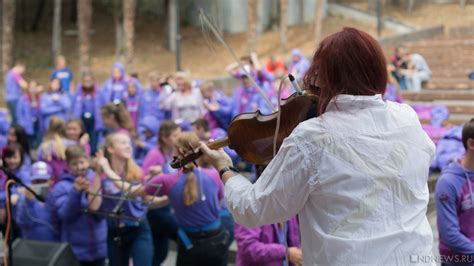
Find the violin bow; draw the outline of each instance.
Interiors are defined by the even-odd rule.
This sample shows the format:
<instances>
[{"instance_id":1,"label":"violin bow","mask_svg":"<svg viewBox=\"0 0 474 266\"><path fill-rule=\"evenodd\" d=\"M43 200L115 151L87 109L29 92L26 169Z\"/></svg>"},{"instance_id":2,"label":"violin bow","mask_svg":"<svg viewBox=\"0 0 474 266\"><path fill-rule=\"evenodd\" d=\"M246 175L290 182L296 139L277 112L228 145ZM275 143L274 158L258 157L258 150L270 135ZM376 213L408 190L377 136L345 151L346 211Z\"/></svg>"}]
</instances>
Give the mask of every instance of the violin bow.
<instances>
[{"instance_id":1,"label":"violin bow","mask_svg":"<svg viewBox=\"0 0 474 266\"><path fill-rule=\"evenodd\" d=\"M199 13L200 20L202 25L206 24L210 30L211 30L219 42L223 43L222 44L227 50L238 65L244 72L246 76L250 79L253 84L264 99L266 103L274 113L276 110L275 108L268 97L263 90L257 83L250 73L249 73L247 69L243 67L243 66L233 50L232 49L225 41L223 37L218 31L216 27L205 13L202 8L200 8Z\"/></svg>"}]
</instances>

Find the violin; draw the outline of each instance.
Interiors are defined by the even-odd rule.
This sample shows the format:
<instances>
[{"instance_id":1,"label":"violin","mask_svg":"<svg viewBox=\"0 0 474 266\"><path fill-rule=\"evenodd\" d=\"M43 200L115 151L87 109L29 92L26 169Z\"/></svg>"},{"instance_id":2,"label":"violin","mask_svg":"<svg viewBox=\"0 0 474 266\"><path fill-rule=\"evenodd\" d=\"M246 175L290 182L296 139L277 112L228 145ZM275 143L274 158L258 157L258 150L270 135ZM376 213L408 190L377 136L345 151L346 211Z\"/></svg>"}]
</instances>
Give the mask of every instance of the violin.
<instances>
[{"instance_id":1,"label":"violin","mask_svg":"<svg viewBox=\"0 0 474 266\"><path fill-rule=\"evenodd\" d=\"M218 149L227 146L235 151L243 160L253 164L260 165L267 164L273 157L273 152L275 133L278 117L280 115L280 122L276 143L276 150L278 150L286 137L288 137L297 125L301 122L317 116L317 105L318 99L316 95L305 94L297 92L282 101L280 105L280 110L276 111L269 115L262 115L258 109L256 112L239 114L233 119L228 129L228 136L224 138L206 143L210 149ZM173 168L181 168L187 164L193 162L202 155L202 151L197 151L182 157L175 157L170 165Z\"/></svg>"}]
</instances>

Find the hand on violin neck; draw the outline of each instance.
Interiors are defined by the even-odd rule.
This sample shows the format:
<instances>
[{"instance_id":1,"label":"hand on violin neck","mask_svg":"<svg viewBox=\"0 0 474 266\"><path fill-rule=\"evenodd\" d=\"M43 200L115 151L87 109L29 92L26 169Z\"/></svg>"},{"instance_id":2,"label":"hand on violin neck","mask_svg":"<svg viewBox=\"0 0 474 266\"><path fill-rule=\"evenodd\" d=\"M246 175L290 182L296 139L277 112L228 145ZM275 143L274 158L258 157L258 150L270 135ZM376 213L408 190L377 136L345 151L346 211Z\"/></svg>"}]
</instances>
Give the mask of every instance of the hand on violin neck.
<instances>
[{"instance_id":1,"label":"hand on violin neck","mask_svg":"<svg viewBox=\"0 0 474 266\"><path fill-rule=\"evenodd\" d=\"M203 153L202 158L204 161L211 165L219 171L221 169L227 166L231 166L233 165L232 161L229 156L225 153L223 149L221 148L217 150L211 150L205 143L201 142L200 149Z\"/></svg>"}]
</instances>

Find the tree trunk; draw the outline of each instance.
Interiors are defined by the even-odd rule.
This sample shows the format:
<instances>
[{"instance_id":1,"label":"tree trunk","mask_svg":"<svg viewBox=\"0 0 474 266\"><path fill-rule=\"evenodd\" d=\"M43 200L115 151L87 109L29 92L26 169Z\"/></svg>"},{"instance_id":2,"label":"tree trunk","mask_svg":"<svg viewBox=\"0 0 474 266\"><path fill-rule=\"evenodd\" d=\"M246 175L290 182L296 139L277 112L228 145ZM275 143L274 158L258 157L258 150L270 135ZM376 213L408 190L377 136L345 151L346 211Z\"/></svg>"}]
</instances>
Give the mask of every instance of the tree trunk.
<instances>
[{"instance_id":1,"label":"tree trunk","mask_svg":"<svg viewBox=\"0 0 474 266\"><path fill-rule=\"evenodd\" d=\"M280 45L280 49L283 53L287 51L287 38L286 33L287 35L288 19L288 0L280 0L280 8L279 25Z\"/></svg>"},{"instance_id":2,"label":"tree trunk","mask_svg":"<svg viewBox=\"0 0 474 266\"><path fill-rule=\"evenodd\" d=\"M40 21L43 13L44 7L46 3L46 0L40 0L37 8L36 11L31 28L32 31L35 32L37 31L38 27Z\"/></svg>"},{"instance_id":3,"label":"tree trunk","mask_svg":"<svg viewBox=\"0 0 474 266\"><path fill-rule=\"evenodd\" d=\"M12 64L13 60L13 55L12 57L13 51L14 36L15 8L15 0L2 0L2 17L3 15L2 21L3 25L2 26L2 72L4 75L8 71Z\"/></svg>"},{"instance_id":4,"label":"tree trunk","mask_svg":"<svg viewBox=\"0 0 474 266\"><path fill-rule=\"evenodd\" d=\"M466 4L466 0L460 0L460 4L461 8L464 8Z\"/></svg>"},{"instance_id":5,"label":"tree trunk","mask_svg":"<svg viewBox=\"0 0 474 266\"><path fill-rule=\"evenodd\" d=\"M316 9L315 12L314 18L315 42L318 46L322 39L322 26L323 20L324 4L324 0L316 0L315 9Z\"/></svg>"},{"instance_id":6,"label":"tree trunk","mask_svg":"<svg viewBox=\"0 0 474 266\"><path fill-rule=\"evenodd\" d=\"M79 40L79 71L81 75L89 71L90 67L90 32L92 20L92 5L91 0L81 0L77 1L78 5L78 26L79 36L78 34Z\"/></svg>"},{"instance_id":7,"label":"tree trunk","mask_svg":"<svg viewBox=\"0 0 474 266\"><path fill-rule=\"evenodd\" d=\"M124 62L125 54L124 35L123 18L123 14L122 1L120 0L114 0L114 13L115 35L115 60L118 62Z\"/></svg>"},{"instance_id":8,"label":"tree trunk","mask_svg":"<svg viewBox=\"0 0 474 266\"><path fill-rule=\"evenodd\" d=\"M135 33L134 30L135 20L135 16L136 0L127 0L123 2L124 29L125 43L125 52L126 64L128 71L134 72L133 60L134 54L134 37Z\"/></svg>"},{"instance_id":9,"label":"tree trunk","mask_svg":"<svg viewBox=\"0 0 474 266\"><path fill-rule=\"evenodd\" d=\"M407 12L410 14L413 12L414 2L414 0L408 0Z\"/></svg>"},{"instance_id":10,"label":"tree trunk","mask_svg":"<svg viewBox=\"0 0 474 266\"><path fill-rule=\"evenodd\" d=\"M256 52L257 40L258 34L257 29L258 31L257 24L259 20L258 17L258 0L247 0L247 5L248 27L247 31L248 45L248 51L249 53Z\"/></svg>"},{"instance_id":11,"label":"tree trunk","mask_svg":"<svg viewBox=\"0 0 474 266\"><path fill-rule=\"evenodd\" d=\"M54 0L54 4L53 23L52 46L52 56L53 62L62 51L61 34L62 33L61 26L61 0Z\"/></svg>"},{"instance_id":12,"label":"tree trunk","mask_svg":"<svg viewBox=\"0 0 474 266\"><path fill-rule=\"evenodd\" d=\"M178 27L177 22L178 24L177 17L177 11L178 13L176 0L169 0L168 5L168 47L171 52L176 52L176 48L177 28Z\"/></svg>"}]
</instances>

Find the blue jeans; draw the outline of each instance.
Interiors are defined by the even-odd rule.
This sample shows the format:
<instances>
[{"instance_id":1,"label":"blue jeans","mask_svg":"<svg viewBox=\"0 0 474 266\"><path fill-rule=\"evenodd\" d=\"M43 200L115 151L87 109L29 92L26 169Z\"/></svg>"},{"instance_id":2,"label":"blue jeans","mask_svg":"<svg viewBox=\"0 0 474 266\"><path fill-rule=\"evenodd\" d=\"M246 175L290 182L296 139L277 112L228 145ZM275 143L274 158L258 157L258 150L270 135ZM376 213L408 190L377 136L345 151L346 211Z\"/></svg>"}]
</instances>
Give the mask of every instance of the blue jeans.
<instances>
[{"instance_id":1,"label":"blue jeans","mask_svg":"<svg viewBox=\"0 0 474 266\"><path fill-rule=\"evenodd\" d=\"M18 100L13 100L5 102L7 103L7 107L10 113L12 120L12 124L16 124L17 121L16 112Z\"/></svg>"},{"instance_id":2,"label":"blue jeans","mask_svg":"<svg viewBox=\"0 0 474 266\"><path fill-rule=\"evenodd\" d=\"M170 239L176 241L177 235L177 225L175 216L171 212L171 208L169 205L162 208L151 210L149 210L147 215L151 228L153 239L154 252L153 261L153 266L158 266L162 264L165 260L167 256L168 252L168 243Z\"/></svg>"},{"instance_id":3,"label":"blue jeans","mask_svg":"<svg viewBox=\"0 0 474 266\"><path fill-rule=\"evenodd\" d=\"M132 226L118 227L116 221L110 221L108 224L108 248L109 266L129 266L129 258L132 257L134 265L147 266L152 266L153 250L153 246L150 227L146 220L138 225L140 226Z\"/></svg>"}]
</instances>

